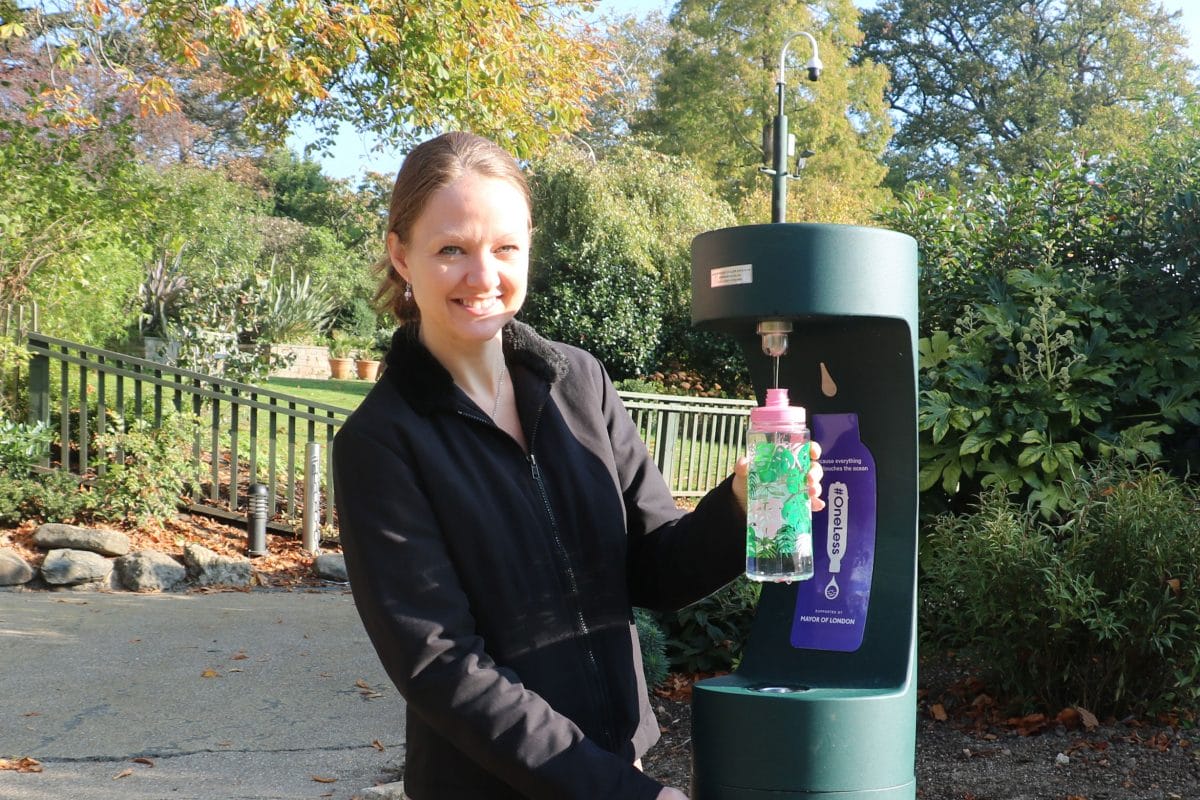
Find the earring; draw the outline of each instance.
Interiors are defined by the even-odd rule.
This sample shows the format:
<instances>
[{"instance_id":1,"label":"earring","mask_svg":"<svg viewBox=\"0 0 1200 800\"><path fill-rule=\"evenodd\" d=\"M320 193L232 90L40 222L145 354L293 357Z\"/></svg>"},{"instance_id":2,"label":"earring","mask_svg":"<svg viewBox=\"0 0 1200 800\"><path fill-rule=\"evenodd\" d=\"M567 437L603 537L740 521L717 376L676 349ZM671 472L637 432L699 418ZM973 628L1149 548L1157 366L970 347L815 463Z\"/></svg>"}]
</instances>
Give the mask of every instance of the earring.
<instances>
[{"instance_id":1,"label":"earring","mask_svg":"<svg viewBox=\"0 0 1200 800\"><path fill-rule=\"evenodd\" d=\"M411 302L413 299L413 295L411 283L406 283L404 293L404 298L406 302Z\"/></svg>"}]
</instances>

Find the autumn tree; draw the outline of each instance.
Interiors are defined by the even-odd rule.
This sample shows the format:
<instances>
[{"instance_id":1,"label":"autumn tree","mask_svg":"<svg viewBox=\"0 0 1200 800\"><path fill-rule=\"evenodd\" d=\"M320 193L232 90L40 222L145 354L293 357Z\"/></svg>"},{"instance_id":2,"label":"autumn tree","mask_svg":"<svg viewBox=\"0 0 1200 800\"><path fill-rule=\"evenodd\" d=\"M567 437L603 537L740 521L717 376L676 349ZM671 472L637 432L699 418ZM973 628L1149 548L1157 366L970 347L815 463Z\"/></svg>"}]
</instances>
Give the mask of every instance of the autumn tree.
<instances>
[{"instance_id":1,"label":"autumn tree","mask_svg":"<svg viewBox=\"0 0 1200 800\"><path fill-rule=\"evenodd\" d=\"M521 155L534 152L558 132L577 129L600 79L599 56L581 22L582 0L526 4L512 0L437 0L400 4L378 0L338 3L285 0L263 3L198 4L189 0L160 0L109 5L105 0L88 0L72 8L47 0L24 6L16 0L0 0L0 47L21 47L49 60L55 71L28 88L25 109L67 125L96 124L86 93L72 78L86 68L113 75L121 89L131 90L142 114L171 112L180 108L180 96L170 78L175 64L199 69L209 59L220 68L222 97L238 100L248 128L263 140L278 141L295 120L308 120L326 137L344 122L402 145L448 127L466 127L499 140ZM112 29L136 28L156 54L131 69L108 44Z\"/></svg>"},{"instance_id":2,"label":"autumn tree","mask_svg":"<svg viewBox=\"0 0 1200 800\"><path fill-rule=\"evenodd\" d=\"M605 55L604 59L608 84L605 90L591 100L588 115L588 129L577 134L590 146L600 149L615 147L627 141L640 120L654 108L656 82L663 68L665 54L673 34L665 16L658 11L641 18L631 15L609 19L604 22L600 45Z\"/></svg>"},{"instance_id":3,"label":"autumn tree","mask_svg":"<svg viewBox=\"0 0 1200 800\"><path fill-rule=\"evenodd\" d=\"M826 68L819 82L809 83L800 67L808 59L807 44L799 39L792 46L785 107L798 152L815 151L796 181L791 182L789 200L792 220L863 222L884 202L888 194L879 187L886 171L879 160L891 132L883 95L886 71L875 63L850 63L850 55L861 39L858 11L850 0L822 0L811 5L794 0L748 0L738 3L715 3L710 0L681 0L670 18L672 36L656 86L656 105L634 128L655 135L658 149L687 156L699 163L747 222L770 221L770 181L760 174L763 127L775 117L779 54L788 36L805 30L815 36Z\"/></svg>"},{"instance_id":4,"label":"autumn tree","mask_svg":"<svg viewBox=\"0 0 1200 800\"><path fill-rule=\"evenodd\" d=\"M865 38L857 63L884 63L893 75L886 94L898 129L887 155L897 183L914 179L948 182L988 173L1011 177L1059 155L1076 152L1106 155L1184 124L1178 112L1187 95L1193 94L1178 13L1168 14L1155 0L1035 0L1019 3L1002 0L884 0L863 15Z\"/></svg>"}]
</instances>

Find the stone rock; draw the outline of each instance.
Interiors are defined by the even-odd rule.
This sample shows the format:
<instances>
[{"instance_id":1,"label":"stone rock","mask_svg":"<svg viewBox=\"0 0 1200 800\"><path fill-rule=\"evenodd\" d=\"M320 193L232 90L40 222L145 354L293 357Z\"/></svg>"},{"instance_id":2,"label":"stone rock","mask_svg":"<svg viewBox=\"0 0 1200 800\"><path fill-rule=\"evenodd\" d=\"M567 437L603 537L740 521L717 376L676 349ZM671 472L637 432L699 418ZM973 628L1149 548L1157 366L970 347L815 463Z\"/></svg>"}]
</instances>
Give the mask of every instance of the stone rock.
<instances>
[{"instance_id":1,"label":"stone rock","mask_svg":"<svg viewBox=\"0 0 1200 800\"><path fill-rule=\"evenodd\" d=\"M348 578L343 554L328 553L317 556L314 562L314 572L321 578L332 581L347 582Z\"/></svg>"},{"instance_id":2,"label":"stone rock","mask_svg":"<svg viewBox=\"0 0 1200 800\"><path fill-rule=\"evenodd\" d=\"M170 591L178 587L187 580L187 569L173 558L166 554L158 551L140 551L118 558L115 563L115 570L120 583L126 589L137 592Z\"/></svg>"},{"instance_id":3,"label":"stone rock","mask_svg":"<svg viewBox=\"0 0 1200 800\"><path fill-rule=\"evenodd\" d=\"M69 586L93 583L103 583L109 581L113 570L113 562L95 552L72 549L55 549L48 553L41 567L42 578L49 584L57 586Z\"/></svg>"},{"instance_id":4,"label":"stone rock","mask_svg":"<svg viewBox=\"0 0 1200 800\"><path fill-rule=\"evenodd\" d=\"M122 556L130 553L130 544L128 536L118 531L88 528L59 523L46 523L39 526L34 535L34 543L46 550L62 548L89 551L107 556Z\"/></svg>"},{"instance_id":5,"label":"stone rock","mask_svg":"<svg viewBox=\"0 0 1200 800\"><path fill-rule=\"evenodd\" d=\"M11 548L0 548L0 586L6 586L23 585L33 579L35 573L29 564Z\"/></svg>"},{"instance_id":6,"label":"stone rock","mask_svg":"<svg viewBox=\"0 0 1200 800\"><path fill-rule=\"evenodd\" d=\"M231 586L249 586L252 578L252 568L249 559L223 556L197 544L186 544L184 550L184 560L188 575L200 586L226 585Z\"/></svg>"}]
</instances>

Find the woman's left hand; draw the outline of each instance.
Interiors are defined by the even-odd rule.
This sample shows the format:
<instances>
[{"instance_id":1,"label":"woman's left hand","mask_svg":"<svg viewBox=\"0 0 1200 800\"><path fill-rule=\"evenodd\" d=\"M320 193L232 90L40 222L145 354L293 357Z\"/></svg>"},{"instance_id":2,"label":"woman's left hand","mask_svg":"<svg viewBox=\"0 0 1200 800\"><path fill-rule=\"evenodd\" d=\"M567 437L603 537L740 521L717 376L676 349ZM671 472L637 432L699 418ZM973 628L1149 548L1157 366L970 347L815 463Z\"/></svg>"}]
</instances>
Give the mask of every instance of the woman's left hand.
<instances>
[{"instance_id":1,"label":"woman's left hand","mask_svg":"<svg viewBox=\"0 0 1200 800\"><path fill-rule=\"evenodd\" d=\"M819 443L811 440L810 445L811 464L807 477L807 485L811 509L814 513L825 508L825 502L820 498L821 492L821 481L823 477L823 468L819 462L821 451ZM743 511L747 511L747 489L750 464L748 457L743 456L736 462L732 487L734 495Z\"/></svg>"}]
</instances>

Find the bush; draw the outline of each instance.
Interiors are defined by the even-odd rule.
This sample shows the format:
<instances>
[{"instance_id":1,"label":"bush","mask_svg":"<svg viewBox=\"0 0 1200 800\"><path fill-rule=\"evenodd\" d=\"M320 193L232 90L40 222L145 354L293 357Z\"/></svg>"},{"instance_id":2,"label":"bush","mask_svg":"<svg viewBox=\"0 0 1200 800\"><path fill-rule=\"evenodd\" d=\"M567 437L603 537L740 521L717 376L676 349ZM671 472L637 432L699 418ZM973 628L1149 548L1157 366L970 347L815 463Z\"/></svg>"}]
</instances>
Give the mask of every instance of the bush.
<instances>
[{"instance_id":1,"label":"bush","mask_svg":"<svg viewBox=\"0 0 1200 800\"><path fill-rule=\"evenodd\" d=\"M729 671L739 662L756 608L760 589L760 585L742 576L729 585L698 602L676 612L658 615L658 621L667 636L666 652L672 670L687 673Z\"/></svg>"},{"instance_id":2,"label":"bush","mask_svg":"<svg viewBox=\"0 0 1200 800\"><path fill-rule=\"evenodd\" d=\"M114 522L130 519L138 522L166 520L176 514L186 488L199 480L189 453L197 420L184 414L174 414L164 419L160 428L152 428L143 420L136 421L131 428L101 435L96 440L98 448L112 458L95 481L95 513L99 519ZM123 456L119 461L115 457L117 452Z\"/></svg>"},{"instance_id":3,"label":"bush","mask_svg":"<svg viewBox=\"0 0 1200 800\"><path fill-rule=\"evenodd\" d=\"M643 670L648 689L653 689L663 683L667 678L670 666L666 653L666 642L665 635L650 612L639 608L634 608L634 618L640 644Z\"/></svg>"},{"instance_id":4,"label":"bush","mask_svg":"<svg viewBox=\"0 0 1200 800\"><path fill-rule=\"evenodd\" d=\"M78 522L89 516L92 506L92 495L80 486L78 478L69 472L58 470L32 475L17 475L0 468L0 525L16 525L25 521L34 520L44 522Z\"/></svg>"},{"instance_id":5,"label":"bush","mask_svg":"<svg viewBox=\"0 0 1200 800\"><path fill-rule=\"evenodd\" d=\"M531 186L534 196L534 236L531 253L528 300L522 314L543 335L585 348L602 361L615 379L644 374L671 356L706 374L710 365L693 360L693 354L674 350L692 339L677 328L690 328L690 242L696 234L735 223L730 208L707 191L712 186L684 162L631 145L613 149L598 163L564 147L554 150L536 164Z\"/></svg>"},{"instance_id":6,"label":"bush","mask_svg":"<svg viewBox=\"0 0 1200 800\"><path fill-rule=\"evenodd\" d=\"M31 425L15 422L5 419L0 414L0 468L16 477L22 477L28 474L32 466L39 461L48 453L53 434L49 426L41 422Z\"/></svg>"},{"instance_id":7,"label":"bush","mask_svg":"<svg viewBox=\"0 0 1200 800\"><path fill-rule=\"evenodd\" d=\"M1156 469L1124 467L1110 460L1063 484L1068 511L1061 523L1051 524L997 489L984 494L975 514L939 518L922 553L922 632L929 644L962 649L964 655L988 669L995 684L1016 706L1054 710L1076 703L1100 715L1148 712L1200 699L1200 566L1195 557L1195 543L1200 537L1200 500L1195 489Z\"/></svg>"},{"instance_id":8,"label":"bush","mask_svg":"<svg viewBox=\"0 0 1200 800\"><path fill-rule=\"evenodd\" d=\"M939 195L915 188L883 222L917 237L921 250L920 420L922 509L965 511L983 490L996 487L1033 499L1048 520L1066 509L1061 488L1082 465L1117 452L1127 459L1162 458L1177 475L1200 469L1200 314L1200 283L1187 242L1195 238L1196 189L1200 182L1200 146L1192 142L1181 152L1170 150L1098 166L1087 163L1054 165L1003 183L983 184L958 194Z\"/></svg>"}]
</instances>

